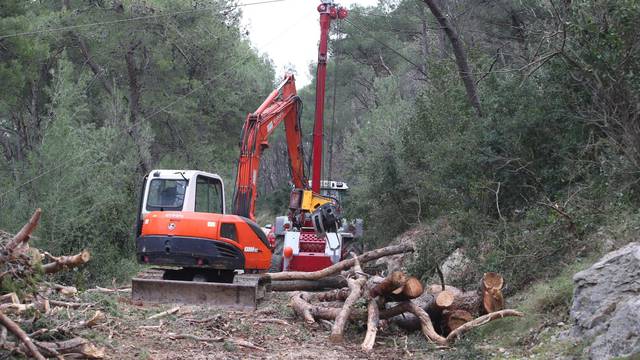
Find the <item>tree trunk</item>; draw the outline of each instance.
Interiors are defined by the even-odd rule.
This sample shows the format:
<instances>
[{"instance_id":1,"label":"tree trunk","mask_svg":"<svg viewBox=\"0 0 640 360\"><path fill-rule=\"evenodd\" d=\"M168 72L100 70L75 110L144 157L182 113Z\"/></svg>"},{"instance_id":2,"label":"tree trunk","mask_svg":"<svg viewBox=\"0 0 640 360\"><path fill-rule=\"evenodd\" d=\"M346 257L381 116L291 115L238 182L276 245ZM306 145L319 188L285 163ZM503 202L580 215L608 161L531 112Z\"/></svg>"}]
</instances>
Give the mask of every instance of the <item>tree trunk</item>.
<instances>
[{"instance_id":1,"label":"tree trunk","mask_svg":"<svg viewBox=\"0 0 640 360\"><path fill-rule=\"evenodd\" d=\"M151 167L149 155L146 150L146 146L140 130L139 118L142 114L140 101L141 99L141 87L139 80L140 70L135 61L135 49L141 44L141 40L130 46L125 54L125 58L127 66L128 81L129 89L129 102L130 128L128 128L130 136L132 137L137 147L140 158L140 170L144 173L148 173Z\"/></svg>"},{"instance_id":2,"label":"tree trunk","mask_svg":"<svg viewBox=\"0 0 640 360\"><path fill-rule=\"evenodd\" d=\"M268 286L271 291L314 291L347 287L347 282L345 278L340 276L335 276L314 280L294 280L276 281L272 281Z\"/></svg>"},{"instance_id":3,"label":"tree trunk","mask_svg":"<svg viewBox=\"0 0 640 360\"><path fill-rule=\"evenodd\" d=\"M96 63L91 54L89 47L81 36L78 33L74 32L72 34L76 39L78 43L80 51L84 58L87 63L96 77L100 78L102 84L105 90L106 90L110 97L113 97L113 88L111 83L107 77L105 80L106 71L100 65Z\"/></svg>"},{"instance_id":4,"label":"tree trunk","mask_svg":"<svg viewBox=\"0 0 640 360\"><path fill-rule=\"evenodd\" d=\"M447 17L441 11L434 0L423 0L426 5L427 5L447 36L452 46L458 69L461 78L465 86L469 102L475 108L477 116L482 117L483 115L474 79L469 67L465 51L458 35Z\"/></svg>"}]
</instances>

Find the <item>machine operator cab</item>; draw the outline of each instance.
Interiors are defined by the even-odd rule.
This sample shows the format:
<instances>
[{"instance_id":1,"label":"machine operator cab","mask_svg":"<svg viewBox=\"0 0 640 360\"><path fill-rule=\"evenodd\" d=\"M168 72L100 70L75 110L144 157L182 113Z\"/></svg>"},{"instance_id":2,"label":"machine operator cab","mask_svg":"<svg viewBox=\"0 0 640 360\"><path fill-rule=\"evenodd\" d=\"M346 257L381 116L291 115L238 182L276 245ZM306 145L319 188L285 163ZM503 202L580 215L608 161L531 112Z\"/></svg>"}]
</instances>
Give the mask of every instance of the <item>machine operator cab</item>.
<instances>
[{"instance_id":1,"label":"machine operator cab","mask_svg":"<svg viewBox=\"0 0 640 360\"><path fill-rule=\"evenodd\" d=\"M151 211L188 211L223 214L225 213L225 207L224 186L221 177L215 174L200 171L188 170L153 170L144 180L139 215L141 220ZM197 186L188 186L193 183Z\"/></svg>"},{"instance_id":2,"label":"machine operator cab","mask_svg":"<svg viewBox=\"0 0 640 360\"><path fill-rule=\"evenodd\" d=\"M340 205L343 200L344 196L349 188L346 183L340 181L322 180L321 181L320 191L321 195L333 198L337 200ZM311 186L311 181L309 181L309 186Z\"/></svg>"},{"instance_id":3,"label":"machine operator cab","mask_svg":"<svg viewBox=\"0 0 640 360\"><path fill-rule=\"evenodd\" d=\"M179 279L185 274L191 276L197 273L209 279L232 277L234 270L255 271L265 270L269 268L271 257L271 247L264 233L257 224L249 219L226 213L223 181L218 175L201 171L189 170L153 170L144 179L139 205L136 244L137 257L140 263L158 266L175 266L184 268Z\"/></svg>"}]
</instances>

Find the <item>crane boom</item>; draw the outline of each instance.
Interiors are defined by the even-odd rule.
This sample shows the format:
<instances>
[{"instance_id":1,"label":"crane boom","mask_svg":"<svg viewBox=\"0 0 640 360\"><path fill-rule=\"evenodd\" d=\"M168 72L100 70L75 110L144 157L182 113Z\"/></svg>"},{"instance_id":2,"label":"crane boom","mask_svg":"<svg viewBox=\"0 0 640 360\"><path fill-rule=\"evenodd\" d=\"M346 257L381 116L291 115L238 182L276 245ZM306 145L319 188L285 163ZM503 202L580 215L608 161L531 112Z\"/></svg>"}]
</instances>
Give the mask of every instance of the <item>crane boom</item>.
<instances>
[{"instance_id":1,"label":"crane boom","mask_svg":"<svg viewBox=\"0 0 640 360\"><path fill-rule=\"evenodd\" d=\"M320 27L321 29L318 53L316 92L316 102L313 137L313 144L312 157L313 161L312 176L312 190L316 193L320 193L320 183L322 168L323 144L323 121L326 79L327 56L329 32L331 20L336 19L344 19L347 15L347 10L336 5L333 0L323 0L317 9L320 14Z\"/></svg>"}]
</instances>

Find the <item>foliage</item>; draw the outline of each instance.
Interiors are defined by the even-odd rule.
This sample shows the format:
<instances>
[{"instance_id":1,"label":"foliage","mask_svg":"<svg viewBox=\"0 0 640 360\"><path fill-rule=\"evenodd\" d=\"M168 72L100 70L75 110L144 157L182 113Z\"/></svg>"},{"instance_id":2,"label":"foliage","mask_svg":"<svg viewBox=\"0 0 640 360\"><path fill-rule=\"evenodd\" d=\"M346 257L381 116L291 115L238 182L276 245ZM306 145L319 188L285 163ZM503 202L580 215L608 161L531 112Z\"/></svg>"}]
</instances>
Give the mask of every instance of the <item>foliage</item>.
<instances>
[{"instance_id":1,"label":"foliage","mask_svg":"<svg viewBox=\"0 0 640 360\"><path fill-rule=\"evenodd\" d=\"M367 246L383 245L407 229L421 224L435 231L418 242L420 256L411 271L426 275L455 248L462 247L476 256L470 278L486 270L503 272L512 290L517 290L579 258L604 249L603 240L591 241L603 226L613 228L618 216L625 221L622 239L633 239L638 222L638 93L638 47L640 7L637 1L589 0L563 2L497 0L492 2L454 0L443 7L460 34L477 85L484 116L478 117L470 107L446 37L421 0L393 0L367 8L353 6L348 19L337 24L330 47L325 135L324 177L347 181L352 191L345 206L348 218L364 218ZM69 0L61 3L6 1L0 5L0 35L154 15L143 20L74 28L64 31L0 38L0 80L4 85L0 99L0 227L15 231L36 205L45 209L39 233L41 246L62 254L88 247L94 255L91 267L68 275L81 282L107 281L134 270L132 237L140 177L152 167L196 168L217 172L231 184L237 156L236 140L245 114L255 108L272 88L274 73L269 60L256 54L240 28L240 11L228 8L235 2L223 0L173 2L164 0L115 2ZM286 212L288 193L288 164L282 133L272 138L261 169L259 208L263 223ZM306 106L302 119L305 154L310 155L315 81L298 92Z\"/></svg>"},{"instance_id":2,"label":"foliage","mask_svg":"<svg viewBox=\"0 0 640 360\"><path fill-rule=\"evenodd\" d=\"M114 22L110 24L73 27L68 30L0 38L0 80L4 85L0 99L0 182L0 228L16 230L36 207L43 207L43 217L37 233L37 246L56 254L70 254L86 248L92 252L92 260L87 268L64 275L84 287L97 282L110 283L113 277L122 281L136 271L133 237L141 177L152 168L195 168L219 173L226 179L232 179L233 161L237 157L236 143L245 112L256 105L272 88L273 74L270 62L256 53L245 38L239 24L240 11L229 8L232 2L224 0L198 2L144 1L133 0L123 3L73 1L53 3L3 2L0 18L0 35L100 22ZM68 3L67 9L59 3Z\"/></svg>"},{"instance_id":3,"label":"foliage","mask_svg":"<svg viewBox=\"0 0 640 360\"><path fill-rule=\"evenodd\" d=\"M636 103L634 88L637 47L630 46L632 39L637 39L635 21L640 8L636 2L598 2L585 0L558 8L543 2L502 2L502 7L481 6L476 15L460 15L457 21L470 20L461 32L477 73L484 117L477 117L470 108L446 44L421 52L427 80L408 62L387 60L385 56L398 60L394 54L377 57L370 54L386 54L390 43L399 53L418 55L414 50L433 39L433 34L422 27L424 16L409 5L411 1L396 2L390 7L380 5L363 16L358 10L354 21L373 31L369 35L348 27L347 36L336 45L349 50L343 63L352 61L370 66L349 75L349 83L368 82L374 84L351 98L374 100L356 114L357 123L344 142L349 162L346 167L349 181L356 185L352 215L365 218L367 240L379 245L412 226L426 222L435 232L418 241L419 255L412 272L431 275L434 265L443 261L455 248L462 247L476 256L470 278L484 271L501 271L510 282L510 292L562 268L566 262L601 249L599 244L589 241L589 235L608 220L606 214L624 212L635 207L636 181L629 178L635 163L631 140L639 137L623 124L632 123L628 104ZM518 23L521 29L506 41L503 29L490 17ZM456 232L439 234L438 225L444 218ZM452 6L461 13L473 5L461 0ZM357 35L376 37L382 41L356 41ZM396 84L391 93L385 84Z\"/></svg>"}]
</instances>

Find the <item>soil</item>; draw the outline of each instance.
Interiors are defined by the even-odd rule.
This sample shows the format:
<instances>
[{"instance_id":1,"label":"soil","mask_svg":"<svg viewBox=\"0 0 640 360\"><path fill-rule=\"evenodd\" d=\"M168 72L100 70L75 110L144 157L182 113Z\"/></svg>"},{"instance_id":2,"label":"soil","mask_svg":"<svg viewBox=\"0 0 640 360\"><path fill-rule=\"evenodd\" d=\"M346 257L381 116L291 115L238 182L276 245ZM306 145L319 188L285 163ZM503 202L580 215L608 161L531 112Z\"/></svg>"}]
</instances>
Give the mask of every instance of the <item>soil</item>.
<instances>
[{"instance_id":1,"label":"soil","mask_svg":"<svg viewBox=\"0 0 640 360\"><path fill-rule=\"evenodd\" d=\"M295 318L293 312L286 305L288 301L286 294L273 294L255 311L244 312L194 306L182 306L176 314L159 319L148 320L151 316L173 307L169 306L133 304L127 295L102 295L108 303L110 296L114 301L108 307L110 322L87 331L92 333L83 335L96 341L97 345L106 346L109 358L116 359L322 359L395 359L409 356L405 349L408 340L405 334L396 329L382 330L373 354L364 354L360 348L360 343L364 337L365 325L349 327L345 343L338 345L331 344L328 338L330 331L330 324L314 324L310 326ZM181 335L209 338L216 341L201 341L183 338L178 339ZM238 342L247 342L256 348L244 346ZM422 338L425 347L430 347ZM409 349L414 350L411 343Z\"/></svg>"}]
</instances>

